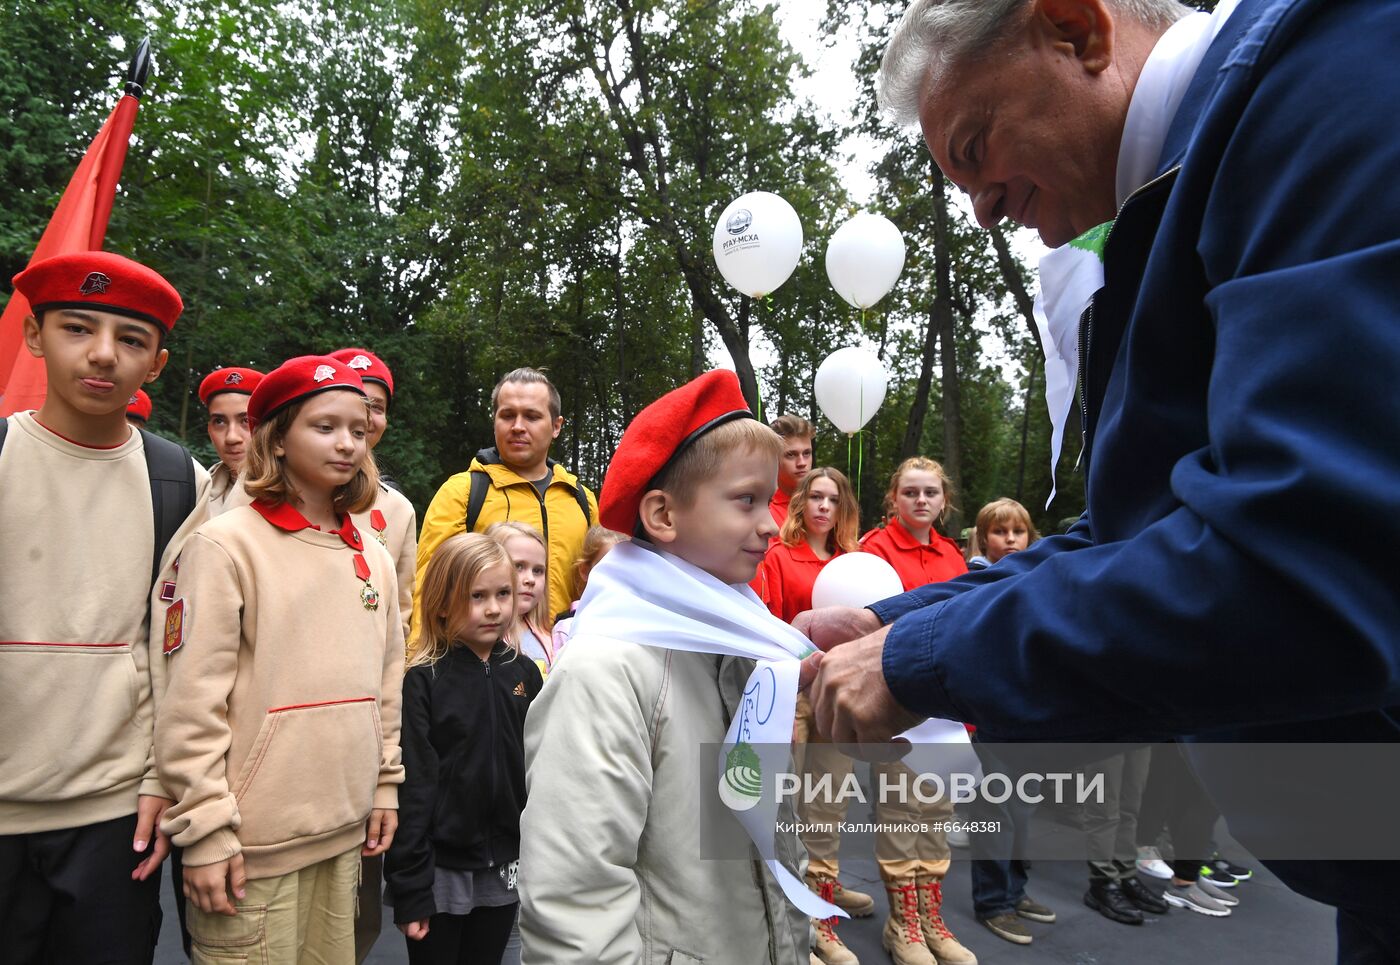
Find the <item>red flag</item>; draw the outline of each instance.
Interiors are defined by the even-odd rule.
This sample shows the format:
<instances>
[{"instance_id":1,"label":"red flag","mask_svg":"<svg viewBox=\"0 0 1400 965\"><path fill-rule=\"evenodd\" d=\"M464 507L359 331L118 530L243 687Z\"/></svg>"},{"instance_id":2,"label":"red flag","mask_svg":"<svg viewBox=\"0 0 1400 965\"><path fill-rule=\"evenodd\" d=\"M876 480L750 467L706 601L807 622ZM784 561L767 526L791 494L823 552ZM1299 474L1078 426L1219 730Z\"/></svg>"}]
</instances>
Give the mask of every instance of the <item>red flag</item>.
<instances>
[{"instance_id":1,"label":"red flag","mask_svg":"<svg viewBox=\"0 0 1400 965\"><path fill-rule=\"evenodd\" d=\"M101 249L139 103L138 98L129 92L122 97L89 148L73 176L28 264L61 254ZM46 377L42 360L32 357L23 341L22 321L30 312L29 302L19 293L14 291L0 319L0 416L41 407L46 393ZM9 278L2 281L8 288Z\"/></svg>"}]
</instances>

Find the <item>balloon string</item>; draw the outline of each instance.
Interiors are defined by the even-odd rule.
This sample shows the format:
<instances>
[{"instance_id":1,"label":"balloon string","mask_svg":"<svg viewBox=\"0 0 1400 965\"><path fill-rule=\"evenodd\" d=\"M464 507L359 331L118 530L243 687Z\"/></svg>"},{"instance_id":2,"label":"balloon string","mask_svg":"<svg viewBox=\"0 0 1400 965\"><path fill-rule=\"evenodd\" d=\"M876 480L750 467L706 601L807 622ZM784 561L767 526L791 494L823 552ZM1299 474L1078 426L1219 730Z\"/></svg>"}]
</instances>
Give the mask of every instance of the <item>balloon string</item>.
<instances>
[{"instance_id":1,"label":"balloon string","mask_svg":"<svg viewBox=\"0 0 1400 965\"><path fill-rule=\"evenodd\" d=\"M864 420L863 399L864 379L862 378L860 383L859 398L860 429L857 434L858 439L857 448L857 470L856 475L858 504L862 497L861 493L863 468L863 432Z\"/></svg>"},{"instance_id":2,"label":"balloon string","mask_svg":"<svg viewBox=\"0 0 1400 965\"><path fill-rule=\"evenodd\" d=\"M863 471L863 428L857 433L857 471L856 475L857 485L857 501L860 502Z\"/></svg>"},{"instance_id":3,"label":"balloon string","mask_svg":"<svg viewBox=\"0 0 1400 965\"><path fill-rule=\"evenodd\" d=\"M847 435L848 441L847 460L848 476L851 472L852 460L852 444L853 434L849 433Z\"/></svg>"}]
</instances>

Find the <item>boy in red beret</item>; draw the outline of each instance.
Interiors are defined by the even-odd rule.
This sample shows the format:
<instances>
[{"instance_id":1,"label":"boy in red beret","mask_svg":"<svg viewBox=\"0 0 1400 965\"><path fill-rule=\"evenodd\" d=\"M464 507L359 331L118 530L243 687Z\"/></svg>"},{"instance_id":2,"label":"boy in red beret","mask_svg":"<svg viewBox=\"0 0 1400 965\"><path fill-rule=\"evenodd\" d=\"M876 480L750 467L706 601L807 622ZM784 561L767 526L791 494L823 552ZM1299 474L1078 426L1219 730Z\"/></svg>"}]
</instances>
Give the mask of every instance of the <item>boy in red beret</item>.
<instances>
[{"instance_id":1,"label":"boy in red beret","mask_svg":"<svg viewBox=\"0 0 1400 965\"><path fill-rule=\"evenodd\" d=\"M248 423L248 400L264 376L259 370L243 367L222 367L211 372L202 380L198 390L199 399L208 411L207 433L219 459L211 474L211 514L216 516L233 507L238 501L232 499L246 456L246 452L251 433Z\"/></svg>"},{"instance_id":2,"label":"boy in red beret","mask_svg":"<svg viewBox=\"0 0 1400 965\"><path fill-rule=\"evenodd\" d=\"M127 425L127 405L142 384L156 380L168 357L162 343L183 308L178 293L155 271L113 253L81 252L38 261L13 279L17 296L27 298L32 313L23 322L27 349L45 362L48 391L42 407L0 420L0 723L6 750L0 774L0 925L7 961L150 962L160 919L158 879L169 841L157 828L168 802L153 765L153 721L165 678L158 651L165 611L162 594L185 536L206 519L209 477L180 446Z\"/></svg>"},{"instance_id":3,"label":"boy in red beret","mask_svg":"<svg viewBox=\"0 0 1400 965\"><path fill-rule=\"evenodd\" d=\"M143 390L138 389L128 400L126 415L127 422L134 427L143 428L147 425L153 412L153 403L148 394Z\"/></svg>"},{"instance_id":4,"label":"boy in red beret","mask_svg":"<svg viewBox=\"0 0 1400 965\"><path fill-rule=\"evenodd\" d=\"M362 532L372 533L375 539L388 550L395 563L404 635L408 637L416 569L417 543L416 511L393 479L381 471L374 505L367 511L354 517ZM366 441L371 452L377 447L387 429L389 408L394 394L394 382L391 370L377 355L363 348L352 347L332 352L331 357L342 362L361 377L368 402L369 427ZM382 922L381 899L382 857L364 858L355 931L356 962L364 962L380 932Z\"/></svg>"},{"instance_id":5,"label":"boy in red beret","mask_svg":"<svg viewBox=\"0 0 1400 965\"><path fill-rule=\"evenodd\" d=\"M701 810L729 792L700 782L702 756L736 740L789 745L796 694L794 660L808 649L800 634L770 615L748 586L777 528L768 507L777 483L780 438L750 414L733 372L710 372L649 405L628 426L608 470L599 507L602 525L637 537L614 548L591 573L570 641L533 706L525 728L529 797L521 822L519 887L526 958L536 965L586 962L602 965L657 961L790 965L808 960L808 912L793 903L817 898L775 860L706 860L701 848ZM765 684L772 709L761 723L752 716L752 681L765 673L787 687ZM790 862L795 856L795 837L776 846ZM743 825L755 842L765 834ZM773 731L749 733L763 722Z\"/></svg>"}]
</instances>

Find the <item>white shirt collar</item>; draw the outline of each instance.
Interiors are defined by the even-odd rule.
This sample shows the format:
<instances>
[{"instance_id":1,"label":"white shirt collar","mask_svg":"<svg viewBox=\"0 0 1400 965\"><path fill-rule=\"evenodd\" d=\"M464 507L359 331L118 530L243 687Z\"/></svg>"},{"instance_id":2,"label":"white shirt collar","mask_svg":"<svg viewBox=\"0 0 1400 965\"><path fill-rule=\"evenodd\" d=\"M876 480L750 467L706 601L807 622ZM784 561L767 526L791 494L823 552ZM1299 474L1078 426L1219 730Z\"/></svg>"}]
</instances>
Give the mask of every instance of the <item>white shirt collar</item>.
<instances>
[{"instance_id":1,"label":"white shirt collar","mask_svg":"<svg viewBox=\"0 0 1400 965\"><path fill-rule=\"evenodd\" d=\"M1169 127L1207 50L1237 5L1238 0L1221 0L1213 13L1191 14L1173 24L1161 37L1146 60L1134 90L1125 122L1117 166L1116 185L1117 203L1120 207L1132 192L1150 180L1156 171Z\"/></svg>"}]
</instances>

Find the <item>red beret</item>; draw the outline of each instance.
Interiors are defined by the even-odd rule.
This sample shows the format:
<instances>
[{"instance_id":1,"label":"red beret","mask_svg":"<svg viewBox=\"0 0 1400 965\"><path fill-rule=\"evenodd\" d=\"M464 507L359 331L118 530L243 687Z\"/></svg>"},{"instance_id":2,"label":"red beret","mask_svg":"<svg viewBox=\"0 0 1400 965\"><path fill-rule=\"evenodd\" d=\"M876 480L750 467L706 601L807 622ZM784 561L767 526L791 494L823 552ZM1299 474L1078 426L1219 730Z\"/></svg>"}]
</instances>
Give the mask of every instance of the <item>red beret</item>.
<instances>
[{"instance_id":1,"label":"red beret","mask_svg":"<svg viewBox=\"0 0 1400 965\"><path fill-rule=\"evenodd\" d=\"M394 394L394 385L392 375L387 365L373 353L361 348L347 348L330 353L330 357L346 363L352 369L358 372L362 380L379 382L384 386L391 400Z\"/></svg>"},{"instance_id":2,"label":"red beret","mask_svg":"<svg viewBox=\"0 0 1400 965\"><path fill-rule=\"evenodd\" d=\"M138 389L134 395L129 399L127 407L127 415L138 418L144 422L149 421L153 411L153 404L148 394L143 390Z\"/></svg>"},{"instance_id":3,"label":"red beret","mask_svg":"<svg viewBox=\"0 0 1400 965\"><path fill-rule=\"evenodd\" d=\"M741 418L752 418L735 373L728 370L715 370L704 374L663 396L643 409L626 428L606 472L599 504L600 523L609 529L629 534L635 531L641 497L653 487L653 480L684 450L707 432L725 423Z\"/></svg>"},{"instance_id":4,"label":"red beret","mask_svg":"<svg viewBox=\"0 0 1400 965\"><path fill-rule=\"evenodd\" d=\"M207 406L213 397L222 393L238 393L251 395L265 375L254 369L242 367L226 367L214 370L203 379L199 387L198 393L201 403Z\"/></svg>"},{"instance_id":5,"label":"red beret","mask_svg":"<svg viewBox=\"0 0 1400 965\"><path fill-rule=\"evenodd\" d=\"M363 384L358 374L339 361L326 356L302 356L287 361L263 377L249 399L248 418L250 426L254 426L292 404L313 395L330 390L350 390L364 396Z\"/></svg>"},{"instance_id":6,"label":"red beret","mask_svg":"<svg viewBox=\"0 0 1400 965\"><path fill-rule=\"evenodd\" d=\"M108 252L87 251L51 257L31 265L13 278L14 287L27 299L35 316L56 309L91 309L132 317L155 324L168 334L183 310L183 303L178 292L157 272L128 258Z\"/></svg>"}]
</instances>

